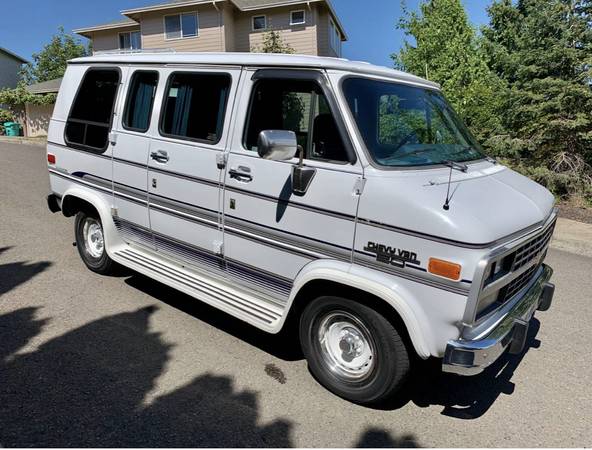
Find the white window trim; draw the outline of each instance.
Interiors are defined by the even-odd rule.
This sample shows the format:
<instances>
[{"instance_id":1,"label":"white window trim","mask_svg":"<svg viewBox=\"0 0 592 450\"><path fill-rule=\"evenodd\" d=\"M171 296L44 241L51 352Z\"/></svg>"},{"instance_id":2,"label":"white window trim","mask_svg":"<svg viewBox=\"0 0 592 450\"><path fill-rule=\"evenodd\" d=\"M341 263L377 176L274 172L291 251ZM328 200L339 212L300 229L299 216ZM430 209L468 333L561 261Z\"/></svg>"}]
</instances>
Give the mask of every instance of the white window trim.
<instances>
[{"instance_id":1,"label":"white window trim","mask_svg":"<svg viewBox=\"0 0 592 450\"><path fill-rule=\"evenodd\" d=\"M174 14L164 15L162 19L163 23L163 32L165 41L173 41L187 39L191 39L199 37L200 34L199 17L198 11L191 11L187 12ZM191 14L195 14L196 20L196 35L192 36L183 36L182 20L180 16L187 15ZM166 17L173 17L178 16L179 18L181 37L177 38L168 38L166 28Z\"/></svg>"},{"instance_id":2,"label":"white window trim","mask_svg":"<svg viewBox=\"0 0 592 450\"><path fill-rule=\"evenodd\" d=\"M300 25L305 25L306 23L306 10L302 9L304 10L295 10L290 12L290 24L291 26ZM303 21L301 22L295 22L293 21L293 17L294 13L301 13L299 12L303 13Z\"/></svg>"},{"instance_id":3,"label":"white window trim","mask_svg":"<svg viewBox=\"0 0 592 450\"><path fill-rule=\"evenodd\" d=\"M265 15L256 15L251 18L252 31L264 31L268 29L268 25L267 16ZM260 29L256 29L255 26L255 19L257 18L261 18L262 16L265 20L265 27Z\"/></svg>"},{"instance_id":4,"label":"white window trim","mask_svg":"<svg viewBox=\"0 0 592 450\"><path fill-rule=\"evenodd\" d=\"M142 30L132 30L134 31L120 32L118 34L118 46L119 50L141 50L143 47L143 37L141 31ZM132 49L131 46L131 34L133 33L139 33L140 35L140 48L138 49ZM125 35L123 34L129 34L130 36L130 48L121 48L121 35Z\"/></svg>"},{"instance_id":5,"label":"white window trim","mask_svg":"<svg viewBox=\"0 0 592 450\"><path fill-rule=\"evenodd\" d=\"M332 50L334 50L337 55L341 58L341 37L342 39L341 33L335 22L332 17L329 17L329 30L330 34L329 39L329 44ZM332 42L337 34L338 42ZM334 31L337 33L336 35Z\"/></svg>"}]
</instances>

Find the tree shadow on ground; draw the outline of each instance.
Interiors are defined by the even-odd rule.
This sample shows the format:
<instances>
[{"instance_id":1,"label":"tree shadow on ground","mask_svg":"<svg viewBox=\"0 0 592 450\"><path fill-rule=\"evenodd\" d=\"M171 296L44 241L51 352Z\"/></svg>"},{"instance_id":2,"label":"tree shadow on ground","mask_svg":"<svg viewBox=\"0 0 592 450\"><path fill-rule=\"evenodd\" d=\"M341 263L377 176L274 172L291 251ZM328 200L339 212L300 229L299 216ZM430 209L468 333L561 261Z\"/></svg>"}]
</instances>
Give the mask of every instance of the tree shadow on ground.
<instances>
[{"instance_id":1,"label":"tree shadow on ground","mask_svg":"<svg viewBox=\"0 0 592 450\"><path fill-rule=\"evenodd\" d=\"M28 281L37 275L50 267L53 263L46 261L36 263L18 262L0 264L0 296ZM0 255L12 249L12 247L0 247Z\"/></svg>"},{"instance_id":2,"label":"tree shadow on ground","mask_svg":"<svg viewBox=\"0 0 592 450\"><path fill-rule=\"evenodd\" d=\"M410 402L420 407L427 407L435 405L443 406L442 415L460 419L476 419L484 415L502 394L509 395L513 394L515 386L511 380L517 367L531 348L540 348L540 342L536 337L540 327L540 322L535 318L530 323L525 349L518 355L505 354L481 374L476 376L466 377L443 373L441 369L441 360L430 360L422 362L418 362L414 376L405 386L399 398L384 407L387 409L397 409Z\"/></svg>"},{"instance_id":3,"label":"tree shadow on ground","mask_svg":"<svg viewBox=\"0 0 592 450\"><path fill-rule=\"evenodd\" d=\"M149 403L144 401L155 387L156 380L166 368L172 346L164 342L159 333L149 331L149 319L157 308L150 307L105 317L51 339L30 353L15 354L42 331L48 319L36 319L37 308L25 308L0 316L0 446L23 447L291 447L292 423L281 418L261 425L259 415L260 395L252 390L236 390L232 377L201 373L189 383L171 392L162 394ZM358 445L362 447L417 447L414 437L392 438L388 432L380 429L369 429L360 437ZM199 373L199 361L195 361L195 371Z\"/></svg>"},{"instance_id":4,"label":"tree shadow on ground","mask_svg":"<svg viewBox=\"0 0 592 450\"><path fill-rule=\"evenodd\" d=\"M231 377L204 373L194 378L192 382L145 405L144 400L165 368L169 357L170 345L162 341L158 333L149 332L149 318L155 307L102 318L49 341L31 353L17 355L13 354L42 329L44 321L34 320L35 309L27 308L0 317L0 339L3 358L0 367L0 446L81 447L283 447L290 446L290 423L281 419L260 426L258 407L259 395L251 390L237 391ZM199 360L196 369L199 374Z\"/></svg>"}]
</instances>

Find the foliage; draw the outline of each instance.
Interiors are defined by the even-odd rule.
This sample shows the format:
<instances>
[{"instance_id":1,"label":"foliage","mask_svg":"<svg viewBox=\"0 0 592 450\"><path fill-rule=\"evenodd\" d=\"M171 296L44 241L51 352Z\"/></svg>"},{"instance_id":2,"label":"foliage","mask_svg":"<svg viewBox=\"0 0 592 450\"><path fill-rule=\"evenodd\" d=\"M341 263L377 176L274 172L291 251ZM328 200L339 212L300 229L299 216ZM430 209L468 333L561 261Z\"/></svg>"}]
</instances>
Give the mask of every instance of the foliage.
<instances>
[{"instance_id":1,"label":"foliage","mask_svg":"<svg viewBox=\"0 0 592 450\"><path fill-rule=\"evenodd\" d=\"M497 75L505 80L509 87L504 103L503 125L513 143L512 155L549 168L558 155L568 155L572 158L583 158L588 164L592 163L592 91L590 83L592 79L592 0L521 0L515 4L510 0L498 0L489 9L491 24L483 29L489 66Z\"/></svg>"},{"instance_id":2,"label":"foliage","mask_svg":"<svg viewBox=\"0 0 592 450\"><path fill-rule=\"evenodd\" d=\"M65 33L63 27L59 27L57 34L53 36L49 44L46 45L40 53L33 54L33 62L25 65L21 73L22 80L27 85L51 80L62 77L65 72L68 60L87 55L88 51L86 47L71 35Z\"/></svg>"},{"instance_id":3,"label":"foliage","mask_svg":"<svg viewBox=\"0 0 592 450\"><path fill-rule=\"evenodd\" d=\"M405 31L406 35L413 38L414 43L406 41L400 53L392 56L396 67L423 77L440 84L446 96L456 110L482 141L499 130L499 119L497 113L500 107L498 94L503 88L503 83L489 69L475 32L469 23L466 13L460 0L428 0L421 3L419 13L408 11L404 6L405 14L398 26Z\"/></svg>"},{"instance_id":4,"label":"foliage","mask_svg":"<svg viewBox=\"0 0 592 450\"><path fill-rule=\"evenodd\" d=\"M10 105L9 106L29 104L43 105L44 104L51 104L55 103L57 95L55 94L34 94L30 93L21 85L14 89L6 89L0 90L0 104Z\"/></svg>"},{"instance_id":5,"label":"foliage","mask_svg":"<svg viewBox=\"0 0 592 450\"><path fill-rule=\"evenodd\" d=\"M14 120L14 116L12 112L8 110L0 108L0 125L1 125L6 122L10 122Z\"/></svg>"},{"instance_id":6,"label":"foliage","mask_svg":"<svg viewBox=\"0 0 592 450\"><path fill-rule=\"evenodd\" d=\"M266 53L273 53L294 54L296 50L288 44L284 42L281 35L279 31L271 30L263 33L262 42L261 46L253 48L253 52Z\"/></svg>"},{"instance_id":7,"label":"foliage","mask_svg":"<svg viewBox=\"0 0 592 450\"><path fill-rule=\"evenodd\" d=\"M396 66L440 83L445 94L491 155L501 158L505 163L545 185L560 197L576 196L592 198L592 0L494 0L488 9L490 23L483 28L481 37L471 28L460 0L422 0L419 13L407 13L399 25L415 41L413 45L407 42L398 55L393 55Z\"/></svg>"}]
</instances>

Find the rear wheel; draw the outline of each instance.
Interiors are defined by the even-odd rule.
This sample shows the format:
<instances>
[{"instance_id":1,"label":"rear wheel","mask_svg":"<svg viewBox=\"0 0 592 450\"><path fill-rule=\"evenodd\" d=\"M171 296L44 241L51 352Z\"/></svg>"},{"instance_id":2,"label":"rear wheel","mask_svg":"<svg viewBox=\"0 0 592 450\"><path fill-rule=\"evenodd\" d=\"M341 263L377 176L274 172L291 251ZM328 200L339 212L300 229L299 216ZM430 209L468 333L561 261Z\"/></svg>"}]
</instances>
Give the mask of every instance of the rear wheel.
<instances>
[{"instance_id":1,"label":"rear wheel","mask_svg":"<svg viewBox=\"0 0 592 450\"><path fill-rule=\"evenodd\" d=\"M75 224L75 233L77 248L82 260L89 269L97 273L106 275L114 272L115 264L108 255L105 248L105 242L103 226L99 216L96 212L81 211L76 215Z\"/></svg>"},{"instance_id":2,"label":"rear wheel","mask_svg":"<svg viewBox=\"0 0 592 450\"><path fill-rule=\"evenodd\" d=\"M375 310L363 304L345 298L328 296L318 298L307 306L302 315L300 325L300 340L311 371L321 384L334 393L351 401L362 404L378 404L392 397L402 384L409 370L409 358L407 350L397 330L385 317Z\"/></svg>"}]
</instances>

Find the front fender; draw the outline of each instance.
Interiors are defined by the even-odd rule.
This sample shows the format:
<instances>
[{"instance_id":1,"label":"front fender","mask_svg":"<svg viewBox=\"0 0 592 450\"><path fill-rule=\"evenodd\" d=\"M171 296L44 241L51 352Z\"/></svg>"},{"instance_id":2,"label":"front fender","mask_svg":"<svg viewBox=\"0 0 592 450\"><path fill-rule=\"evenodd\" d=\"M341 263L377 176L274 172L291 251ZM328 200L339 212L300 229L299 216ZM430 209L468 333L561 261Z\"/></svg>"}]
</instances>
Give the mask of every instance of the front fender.
<instances>
[{"instance_id":1,"label":"front fender","mask_svg":"<svg viewBox=\"0 0 592 450\"><path fill-rule=\"evenodd\" d=\"M373 295L388 303L401 318L405 325L415 350L420 357L427 358L432 354L429 343L431 339L429 330L421 326L421 321L426 322L421 309L417 307L415 297L404 287L399 285L396 278L382 273L343 262L331 260L319 260L310 263L301 270L296 279L287 305L287 312L291 309L294 301L301 289L310 282L316 280L330 281L355 288Z\"/></svg>"}]
</instances>

